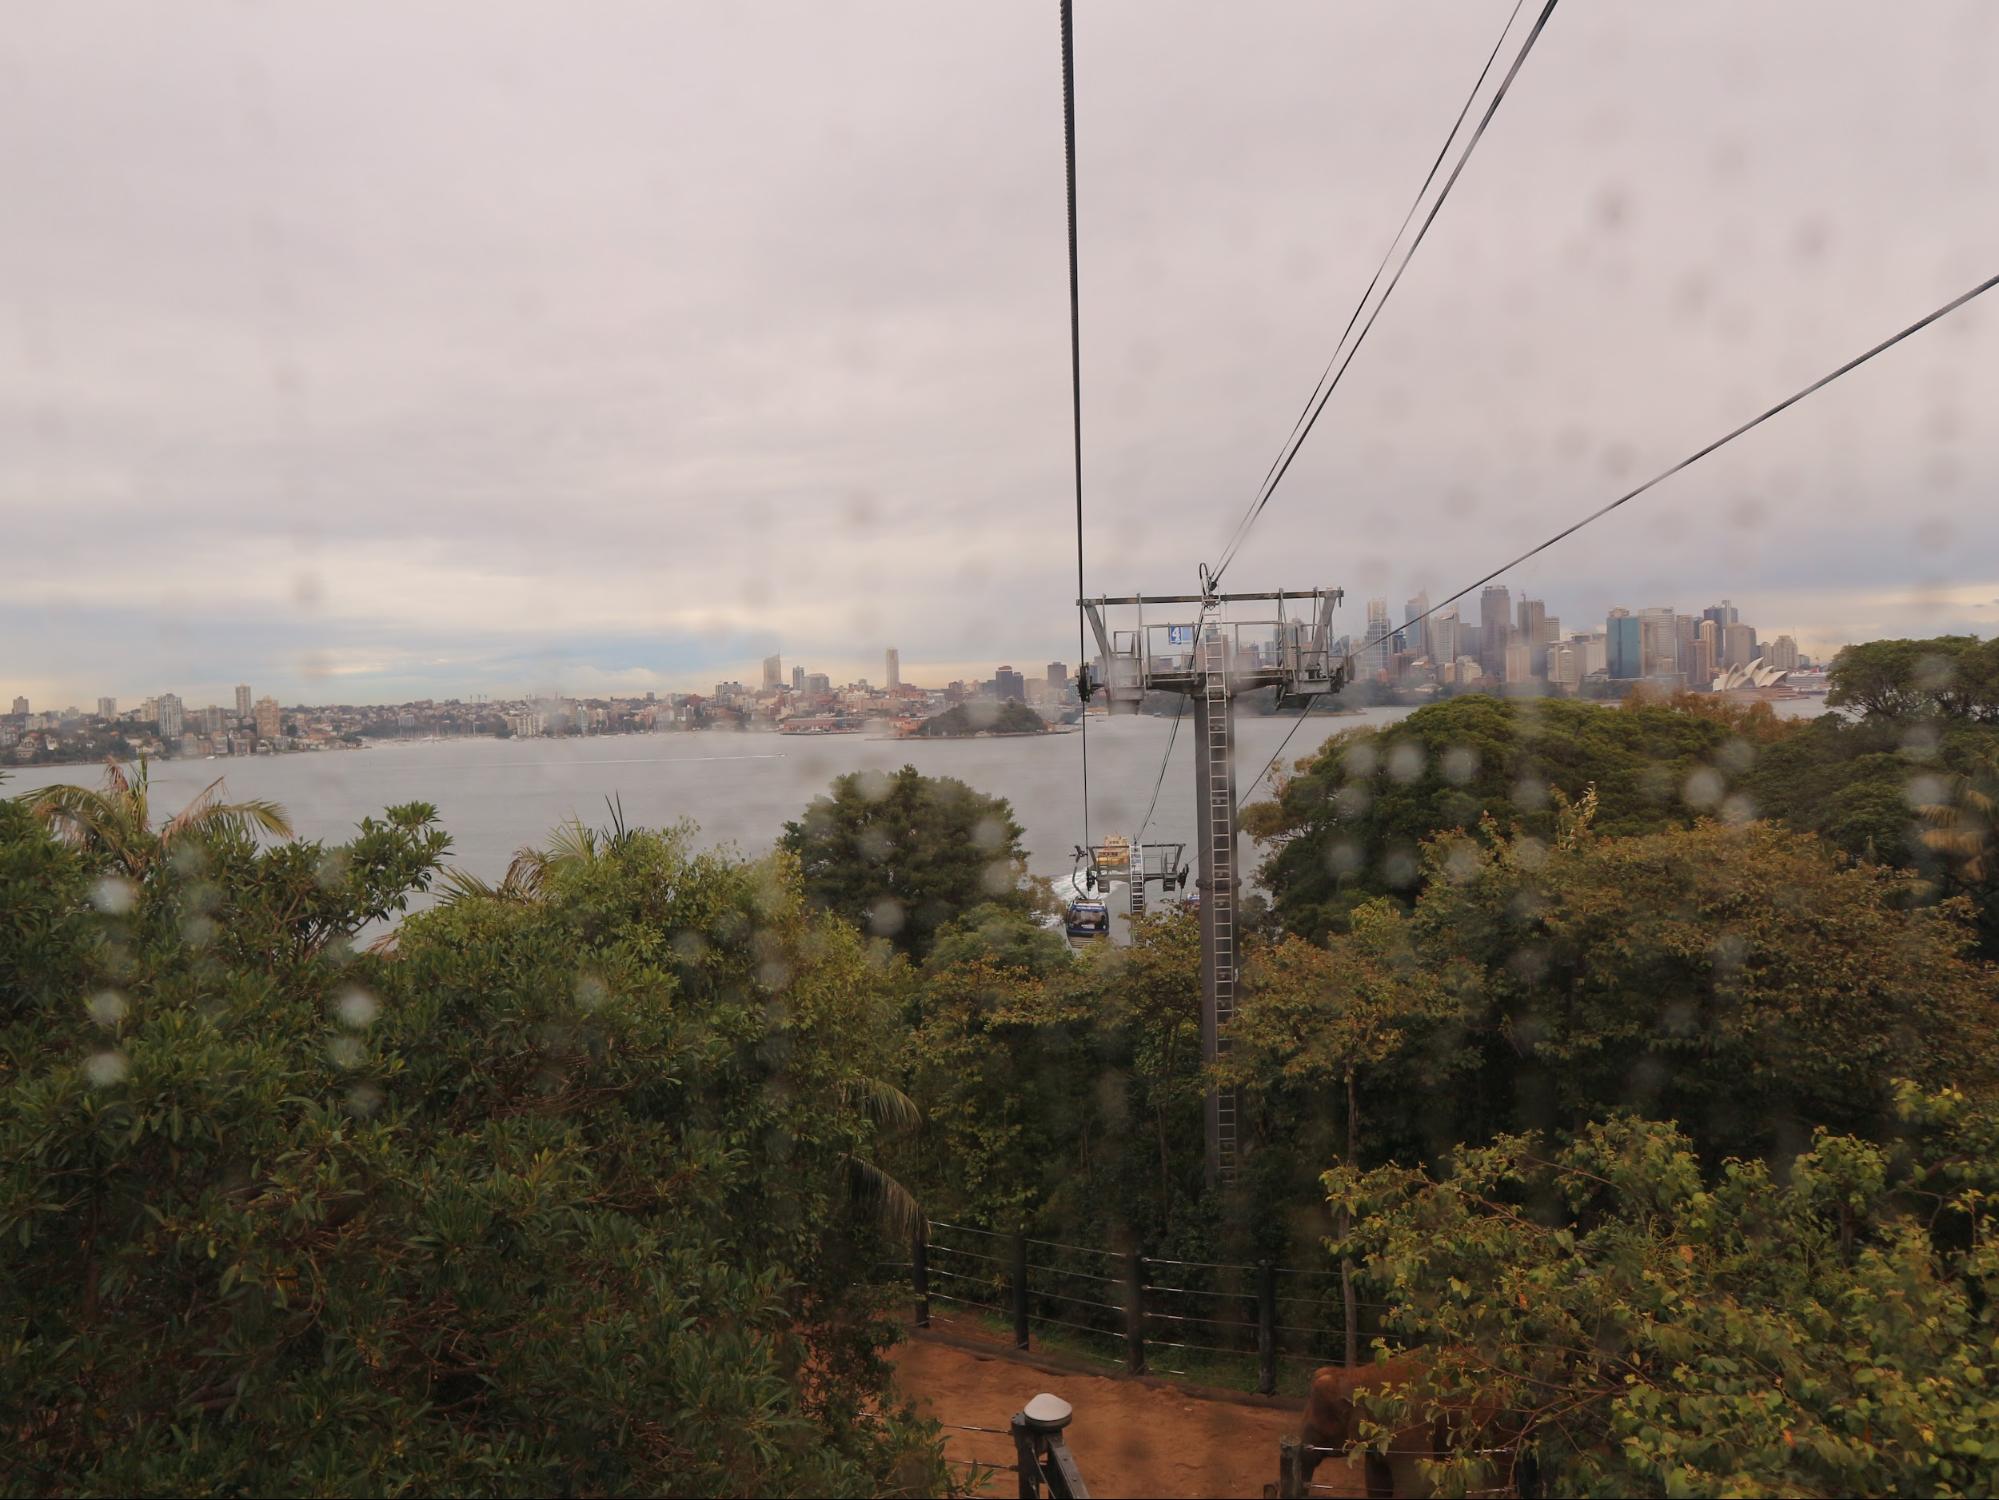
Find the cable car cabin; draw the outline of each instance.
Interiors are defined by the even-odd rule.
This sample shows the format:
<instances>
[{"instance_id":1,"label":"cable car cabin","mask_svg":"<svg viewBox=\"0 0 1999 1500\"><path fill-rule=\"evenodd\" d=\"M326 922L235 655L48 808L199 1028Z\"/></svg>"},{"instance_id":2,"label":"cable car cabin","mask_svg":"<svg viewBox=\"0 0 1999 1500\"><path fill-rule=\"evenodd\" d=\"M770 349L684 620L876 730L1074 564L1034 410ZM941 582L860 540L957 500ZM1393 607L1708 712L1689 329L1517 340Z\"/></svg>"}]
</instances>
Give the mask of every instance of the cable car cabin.
<instances>
[{"instance_id":1,"label":"cable car cabin","mask_svg":"<svg viewBox=\"0 0 1999 1500\"><path fill-rule=\"evenodd\" d=\"M1069 903L1066 916L1066 931L1070 938L1108 937L1110 929L1110 917L1108 905L1099 901L1076 900Z\"/></svg>"}]
</instances>

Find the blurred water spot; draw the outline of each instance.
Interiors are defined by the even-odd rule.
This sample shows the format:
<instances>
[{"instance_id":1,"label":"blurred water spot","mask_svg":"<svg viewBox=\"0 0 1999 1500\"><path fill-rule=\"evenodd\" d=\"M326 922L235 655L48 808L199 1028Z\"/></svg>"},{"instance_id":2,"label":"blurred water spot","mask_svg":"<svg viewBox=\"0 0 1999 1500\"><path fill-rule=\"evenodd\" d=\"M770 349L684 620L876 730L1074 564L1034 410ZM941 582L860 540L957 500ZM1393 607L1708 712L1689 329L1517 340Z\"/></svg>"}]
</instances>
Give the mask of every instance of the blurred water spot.
<instances>
[{"instance_id":1,"label":"blurred water spot","mask_svg":"<svg viewBox=\"0 0 1999 1500\"><path fill-rule=\"evenodd\" d=\"M1719 772L1710 767L1698 767L1688 777L1683 788L1683 797L1688 805L1699 810L1708 810L1718 806L1724 794L1725 784Z\"/></svg>"},{"instance_id":2,"label":"blurred water spot","mask_svg":"<svg viewBox=\"0 0 1999 1500\"><path fill-rule=\"evenodd\" d=\"M136 902L137 888L132 882L121 877L108 875L99 879L92 888L91 901L98 911L107 915L120 916L129 913Z\"/></svg>"},{"instance_id":3,"label":"blurred water spot","mask_svg":"<svg viewBox=\"0 0 1999 1500\"><path fill-rule=\"evenodd\" d=\"M99 1025L109 1027L117 1025L129 1012L129 1002L119 991L107 989L92 995L86 1002L86 1008L91 1019Z\"/></svg>"},{"instance_id":4,"label":"blurred water spot","mask_svg":"<svg viewBox=\"0 0 1999 1500\"><path fill-rule=\"evenodd\" d=\"M338 1036L328 1040L327 1051L328 1059L337 1067L343 1070L350 1070L360 1065L365 1052L360 1041L352 1036Z\"/></svg>"},{"instance_id":5,"label":"blurred water spot","mask_svg":"<svg viewBox=\"0 0 1999 1500\"><path fill-rule=\"evenodd\" d=\"M1479 760L1476 751L1467 746L1453 746L1444 753L1441 763L1443 777L1454 785L1466 785L1477 775Z\"/></svg>"},{"instance_id":6,"label":"blurred water spot","mask_svg":"<svg viewBox=\"0 0 1999 1500\"><path fill-rule=\"evenodd\" d=\"M358 987L350 987L336 999L335 1012L338 1019L342 1024L354 1029L365 1029L373 1023L379 1013L379 1003L373 995Z\"/></svg>"},{"instance_id":7,"label":"blurred water spot","mask_svg":"<svg viewBox=\"0 0 1999 1500\"><path fill-rule=\"evenodd\" d=\"M93 1087L108 1087L124 1080L129 1073L129 1063L123 1053L115 1051L104 1051L91 1056L84 1064L85 1077Z\"/></svg>"}]
</instances>

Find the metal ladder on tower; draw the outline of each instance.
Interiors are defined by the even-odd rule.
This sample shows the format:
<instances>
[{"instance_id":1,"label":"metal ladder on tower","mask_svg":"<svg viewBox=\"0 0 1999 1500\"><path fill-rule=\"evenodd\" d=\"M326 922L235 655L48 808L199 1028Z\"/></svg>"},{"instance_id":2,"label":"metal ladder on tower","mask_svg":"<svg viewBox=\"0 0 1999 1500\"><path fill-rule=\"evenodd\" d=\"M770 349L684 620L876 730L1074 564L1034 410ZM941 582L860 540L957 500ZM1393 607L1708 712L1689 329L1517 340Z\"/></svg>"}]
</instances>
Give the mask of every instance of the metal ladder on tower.
<instances>
[{"instance_id":1,"label":"metal ladder on tower","mask_svg":"<svg viewBox=\"0 0 1999 1500\"><path fill-rule=\"evenodd\" d=\"M1203 897L1214 904L1216 1059L1229 1051L1229 1027L1233 1019L1236 984L1235 872L1236 848L1227 644L1224 630L1210 627L1204 637L1203 690L1206 702L1206 743L1200 748L1207 765L1210 888ZM1222 1186L1234 1185L1238 1166L1236 1090L1229 1088L1216 1091L1217 1177Z\"/></svg>"},{"instance_id":2,"label":"metal ladder on tower","mask_svg":"<svg viewBox=\"0 0 1999 1500\"><path fill-rule=\"evenodd\" d=\"M1146 898L1145 845L1135 843L1130 852L1128 868L1130 899L1130 916L1135 919L1145 915Z\"/></svg>"}]
</instances>

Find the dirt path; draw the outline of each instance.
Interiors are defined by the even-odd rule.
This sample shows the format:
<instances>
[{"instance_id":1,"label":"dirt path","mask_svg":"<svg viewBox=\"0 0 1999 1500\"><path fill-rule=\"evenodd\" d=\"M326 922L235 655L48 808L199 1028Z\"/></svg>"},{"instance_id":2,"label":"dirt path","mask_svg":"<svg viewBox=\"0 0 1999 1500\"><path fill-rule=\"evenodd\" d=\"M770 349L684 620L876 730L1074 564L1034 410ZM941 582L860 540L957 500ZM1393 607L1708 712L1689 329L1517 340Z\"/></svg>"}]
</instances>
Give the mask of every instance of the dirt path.
<instances>
[{"instance_id":1,"label":"dirt path","mask_svg":"<svg viewBox=\"0 0 1999 1500\"><path fill-rule=\"evenodd\" d=\"M1278 1477L1278 1439L1297 1431L1297 1412L1198 1397L1173 1388L1098 1375L1061 1373L915 1335L892 1355L901 1388L930 1416L947 1425L947 1452L954 1458L1011 1464L1011 1439L1004 1435L1010 1417L1038 1392L1048 1391L1070 1402L1076 1411L1067 1439L1094 1497L1257 1497ZM1350 1477L1343 1467L1329 1462L1316 1477L1357 1496L1365 1492L1357 1470ZM1017 1494L1015 1475L1003 1472L985 1494ZM986 1433L957 1430L962 1425L1000 1430Z\"/></svg>"}]
</instances>

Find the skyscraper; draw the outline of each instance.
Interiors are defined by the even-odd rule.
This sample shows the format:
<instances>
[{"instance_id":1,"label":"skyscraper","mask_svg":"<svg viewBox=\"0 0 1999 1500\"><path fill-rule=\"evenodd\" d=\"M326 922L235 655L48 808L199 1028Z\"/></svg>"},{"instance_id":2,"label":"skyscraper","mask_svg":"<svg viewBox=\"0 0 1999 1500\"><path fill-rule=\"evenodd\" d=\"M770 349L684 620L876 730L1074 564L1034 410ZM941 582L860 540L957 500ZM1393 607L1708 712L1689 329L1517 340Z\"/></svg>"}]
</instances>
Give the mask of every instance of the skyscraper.
<instances>
[{"instance_id":1,"label":"skyscraper","mask_svg":"<svg viewBox=\"0 0 1999 1500\"><path fill-rule=\"evenodd\" d=\"M1486 676L1503 678L1505 662L1505 649L1512 636L1512 611L1510 590L1505 585L1488 585L1481 594L1480 660Z\"/></svg>"},{"instance_id":2,"label":"skyscraper","mask_svg":"<svg viewBox=\"0 0 1999 1500\"><path fill-rule=\"evenodd\" d=\"M1010 665L1002 665L997 669L993 683L994 696L1002 700L1025 701L1025 680L1023 674L1014 671Z\"/></svg>"},{"instance_id":3,"label":"skyscraper","mask_svg":"<svg viewBox=\"0 0 1999 1500\"><path fill-rule=\"evenodd\" d=\"M17 716L27 716L30 711L30 701L24 696L16 696L13 700L12 713Z\"/></svg>"},{"instance_id":4,"label":"skyscraper","mask_svg":"<svg viewBox=\"0 0 1999 1500\"><path fill-rule=\"evenodd\" d=\"M111 719L116 717L117 710L116 699L112 697L99 697L97 701L97 713L100 718Z\"/></svg>"},{"instance_id":5,"label":"skyscraper","mask_svg":"<svg viewBox=\"0 0 1999 1500\"><path fill-rule=\"evenodd\" d=\"M1722 627L1721 634L1722 648L1721 667L1748 667L1756 658L1755 630L1750 625L1731 623Z\"/></svg>"},{"instance_id":6,"label":"skyscraper","mask_svg":"<svg viewBox=\"0 0 1999 1500\"><path fill-rule=\"evenodd\" d=\"M1426 590L1408 600L1405 606L1405 649L1420 657L1435 659L1431 628L1433 622L1425 617L1430 609Z\"/></svg>"},{"instance_id":7,"label":"skyscraper","mask_svg":"<svg viewBox=\"0 0 1999 1500\"><path fill-rule=\"evenodd\" d=\"M1386 599L1370 599L1367 605L1367 626L1364 649L1359 662L1359 670L1364 678L1373 679L1386 673L1393 647L1392 634Z\"/></svg>"},{"instance_id":8,"label":"skyscraper","mask_svg":"<svg viewBox=\"0 0 1999 1500\"><path fill-rule=\"evenodd\" d=\"M886 689L891 694L897 693L901 685L899 662L899 652L897 648L891 647L886 649Z\"/></svg>"},{"instance_id":9,"label":"skyscraper","mask_svg":"<svg viewBox=\"0 0 1999 1500\"><path fill-rule=\"evenodd\" d=\"M1638 616L1641 626L1643 676L1668 676L1680 672L1674 611L1669 607L1652 607L1641 610Z\"/></svg>"},{"instance_id":10,"label":"skyscraper","mask_svg":"<svg viewBox=\"0 0 1999 1500\"><path fill-rule=\"evenodd\" d=\"M1799 652L1795 639L1789 635L1779 635L1766 649L1763 658L1766 664L1784 671L1792 671L1798 668Z\"/></svg>"},{"instance_id":11,"label":"skyscraper","mask_svg":"<svg viewBox=\"0 0 1999 1500\"><path fill-rule=\"evenodd\" d=\"M779 690L783 685L783 672L780 655L775 654L765 657L763 663L763 688L767 691Z\"/></svg>"},{"instance_id":12,"label":"skyscraper","mask_svg":"<svg viewBox=\"0 0 1999 1500\"><path fill-rule=\"evenodd\" d=\"M1454 664L1460 649L1460 635L1458 614L1455 605L1440 610L1428 621L1431 660L1440 666Z\"/></svg>"},{"instance_id":13,"label":"skyscraper","mask_svg":"<svg viewBox=\"0 0 1999 1500\"><path fill-rule=\"evenodd\" d=\"M1608 676L1615 680L1634 680L1644 675L1643 656L1643 638L1641 621L1627 610L1619 608L1610 611L1606 624L1607 659L1606 664Z\"/></svg>"},{"instance_id":14,"label":"skyscraper","mask_svg":"<svg viewBox=\"0 0 1999 1500\"><path fill-rule=\"evenodd\" d=\"M263 739L276 740L282 736L282 718L280 706L274 698L267 696L255 703L254 712L258 736Z\"/></svg>"},{"instance_id":15,"label":"skyscraper","mask_svg":"<svg viewBox=\"0 0 1999 1500\"><path fill-rule=\"evenodd\" d=\"M156 702L156 717L157 731L161 739L170 743L179 741L184 731L184 706L177 694L167 693L159 696Z\"/></svg>"},{"instance_id":16,"label":"skyscraper","mask_svg":"<svg viewBox=\"0 0 1999 1500\"><path fill-rule=\"evenodd\" d=\"M253 713L251 687L246 684L237 684L234 689L235 717L240 720L250 718Z\"/></svg>"}]
</instances>

